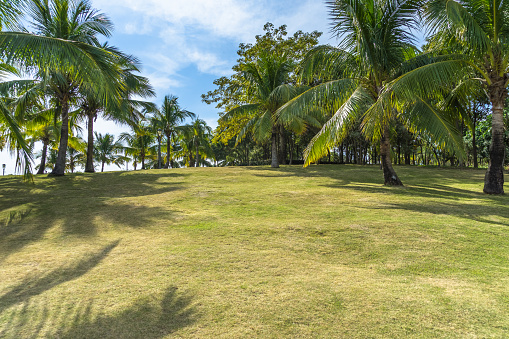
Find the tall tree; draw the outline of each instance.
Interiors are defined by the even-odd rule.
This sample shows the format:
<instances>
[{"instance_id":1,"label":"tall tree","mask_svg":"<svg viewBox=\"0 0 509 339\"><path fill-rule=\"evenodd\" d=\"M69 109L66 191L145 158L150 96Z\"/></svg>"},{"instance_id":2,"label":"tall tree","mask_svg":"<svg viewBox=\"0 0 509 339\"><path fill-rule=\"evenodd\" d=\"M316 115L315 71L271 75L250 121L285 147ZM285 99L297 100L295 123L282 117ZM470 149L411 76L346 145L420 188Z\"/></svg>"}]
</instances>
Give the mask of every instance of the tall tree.
<instances>
[{"instance_id":1,"label":"tall tree","mask_svg":"<svg viewBox=\"0 0 509 339\"><path fill-rule=\"evenodd\" d=\"M166 137L166 148L167 152L166 161L164 168L169 168L171 163L172 155L171 156L172 143L176 141L178 130L179 132L178 126L185 121L186 118L191 118L193 119L197 116L193 113L181 108L178 103L178 99L176 96L166 95L163 101L161 108L155 112L151 119L151 122L155 130L161 129Z\"/></svg>"},{"instance_id":2,"label":"tall tree","mask_svg":"<svg viewBox=\"0 0 509 339\"><path fill-rule=\"evenodd\" d=\"M434 0L426 4L425 11L425 19L431 31L436 34L433 37L435 49L441 49L453 45L463 53L450 56L449 60L444 60L420 69L408 75L406 80L412 83L420 82L418 87L425 94L449 83L456 81L457 77L469 78L471 82L480 82L488 94L492 109L492 133L489 166L485 176L484 187L484 192L490 194L504 194L503 186L504 182L503 169L505 153L504 135L505 131L503 115L505 101L508 96L509 76L509 2L500 0L464 0L460 1L446 0ZM395 89L397 95L398 89Z\"/></svg>"},{"instance_id":3,"label":"tall tree","mask_svg":"<svg viewBox=\"0 0 509 339\"><path fill-rule=\"evenodd\" d=\"M211 144L212 138L212 130L203 119L197 119L191 124L184 126L182 136L183 142L187 156L187 165L190 167L200 167L203 158L213 158L214 156Z\"/></svg>"},{"instance_id":4,"label":"tall tree","mask_svg":"<svg viewBox=\"0 0 509 339\"><path fill-rule=\"evenodd\" d=\"M451 125L430 103L415 97L410 101L398 103L383 95L385 87L408 69L414 68L422 61L415 55L419 52L414 45L415 38L411 32L417 28L417 15L421 4L419 0L338 0L326 2L330 8L334 34L341 39L338 47L320 46L311 51L302 64L302 76L308 83L317 85L291 101L278 110L279 118L283 123L288 123L297 115L307 114L310 109L316 106L324 108L327 113L332 112L331 117L312 140L305 151L305 165L320 159L347 136L349 129L361 119L364 135L380 142L380 153L385 185L398 186L403 185L392 166L390 141L391 125L397 118L416 130L429 130L441 141L448 142L452 136L452 144L458 144L459 137Z\"/></svg>"},{"instance_id":5,"label":"tall tree","mask_svg":"<svg viewBox=\"0 0 509 339\"><path fill-rule=\"evenodd\" d=\"M113 135L108 133L104 135L99 133L95 132L95 138L94 153L95 159L101 163L101 172L104 172L104 168L105 164L107 165L114 164L120 167L124 162L126 158L122 156L121 152L124 148L120 142L116 141Z\"/></svg>"}]
</instances>

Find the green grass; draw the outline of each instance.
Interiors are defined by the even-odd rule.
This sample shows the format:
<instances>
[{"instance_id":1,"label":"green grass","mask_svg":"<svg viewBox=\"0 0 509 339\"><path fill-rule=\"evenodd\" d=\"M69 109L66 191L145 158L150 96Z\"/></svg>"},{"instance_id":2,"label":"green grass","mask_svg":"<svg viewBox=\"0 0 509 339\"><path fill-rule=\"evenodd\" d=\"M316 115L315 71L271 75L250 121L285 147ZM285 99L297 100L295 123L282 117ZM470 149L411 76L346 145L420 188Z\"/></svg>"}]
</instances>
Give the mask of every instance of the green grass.
<instances>
[{"instance_id":1,"label":"green grass","mask_svg":"<svg viewBox=\"0 0 509 339\"><path fill-rule=\"evenodd\" d=\"M277 170L264 167L230 168L208 168L67 175L62 178L36 177L34 184L24 184L11 177L0 178L0 338L128 338L201 337L320 338L424 338L501 338L509 336L509 198L481 194L484 171L401 167L396 168L406 187L402 188L382 187L382 174L376 166L319 166L304 168L287 166Z\"/></svg>"}]
</instances>

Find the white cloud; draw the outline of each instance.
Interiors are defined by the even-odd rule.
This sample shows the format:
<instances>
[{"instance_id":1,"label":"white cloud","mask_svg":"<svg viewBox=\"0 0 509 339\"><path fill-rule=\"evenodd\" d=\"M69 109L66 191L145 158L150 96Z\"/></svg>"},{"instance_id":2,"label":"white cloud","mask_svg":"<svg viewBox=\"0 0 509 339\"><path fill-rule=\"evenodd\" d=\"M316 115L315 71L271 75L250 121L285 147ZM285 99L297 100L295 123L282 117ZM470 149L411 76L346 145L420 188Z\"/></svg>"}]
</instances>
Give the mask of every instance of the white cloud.
<instances>
[{"instance_id":1,"label":"white cloud","mask_svg":"<svg viewBox=\"0 0 509 339\"><path fill-rule=\"evenodd\" d=\"M287 24L290 35L300 29L304 31L323 30L327 27L327 11L324 4L315 0L274 1L264 0L188 0L184 1L164 0L94 0L94 6L106 12L119 26L122 34L146 36L141 52L134 53L142 58L144 63L157 72L157 76L152 74L156 87L183 85L180 80L174 79L184 69L193 64L199 72L218 76L229 75L237 57L234 52L226 54L223 49L227 46L232 50L239 42L253 42L256 34L261 34L263 25L269 21L276 25Z\"/></svg>"}]
</instances>

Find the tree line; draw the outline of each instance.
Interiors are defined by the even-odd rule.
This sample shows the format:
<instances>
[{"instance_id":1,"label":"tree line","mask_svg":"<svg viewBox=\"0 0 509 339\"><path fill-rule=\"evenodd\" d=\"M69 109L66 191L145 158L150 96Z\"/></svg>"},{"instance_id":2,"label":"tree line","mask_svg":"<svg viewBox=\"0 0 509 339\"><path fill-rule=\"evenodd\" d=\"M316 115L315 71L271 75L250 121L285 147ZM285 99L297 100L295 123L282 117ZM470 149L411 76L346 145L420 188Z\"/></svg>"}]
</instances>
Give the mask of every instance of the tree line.
<instances>
[{"instance_id":1,"label":"tree line","mask_svg":"<svg viewBox=\"0 0 509 339\"><path fill-rule=\"evenodd\" d=\"M506 110L509 79L509 4L503 1L405 0L327 0L333 34L338 40L338 46L318 45L320 32L288 34L285 26L264 25L265 34L257 36L254 44L240 44L233 75L215 80L216 89L202 96L202 100L222 110L214 133L201 119L186 125L180 125L195 114L179 109L176 97L167 96L161 108L146 100L155 94L147 79L141 76L139 60L107 44L100 44L98 37L111 37L113 25L106 15L93 8L89 0L0 0L2 30L0 34L1 72L5 81L1 82L0 121L3 147L9 147L18 154L18 164L30 173L32 141L39 140L44 144L38 171L50 166L52 175L60 176L81 162L88 173L108 163L122 164L129 160L142 168L152 167L197 166L204 164L227 165L286 164L331 162L381 165L385 185L402 185L393 164L486 167L484 193L503 194L504 166L507 162ZM110 135L94 134L94 122L99 115L129 125L132 130L116 140ZM418 46L414 32L422 28L429 32L424 46ZM87 141L79 139L79 126L85 120L87 128ZM32 80L8 80L7 74L20 76L28 74ZM23 12L30 18L22 22L17 19ZM175 117L166 112L181 111Z\"/></svg>"}]
</instances>

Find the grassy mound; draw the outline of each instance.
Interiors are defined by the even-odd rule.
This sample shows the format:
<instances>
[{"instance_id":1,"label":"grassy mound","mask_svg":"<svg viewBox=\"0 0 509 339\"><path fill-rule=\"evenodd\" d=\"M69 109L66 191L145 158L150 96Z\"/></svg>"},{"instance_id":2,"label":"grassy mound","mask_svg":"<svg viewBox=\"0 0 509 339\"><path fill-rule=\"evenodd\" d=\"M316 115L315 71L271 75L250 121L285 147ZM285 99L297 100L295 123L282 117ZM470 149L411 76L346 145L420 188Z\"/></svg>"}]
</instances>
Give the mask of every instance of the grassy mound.
<instances>
[{"instance_id":1,"label":"grassy mound","mask_svg":"<svg viewBox=\"0 0 509 339\"><path fill-rule=\"evenodd\" d=\"M305 169L289 166L274 170L263 167L231 168L208 168L67 175L62 178L37 177L34 184L22 184L17 178L0 177L0 338L48 337L53 338L275 337L507 337L509 333L509 206L507 197L482 195L484 171L397 167L405 188L382 187L382 174L377 167L319 165Z\"/></svg>"}]
</instances>

